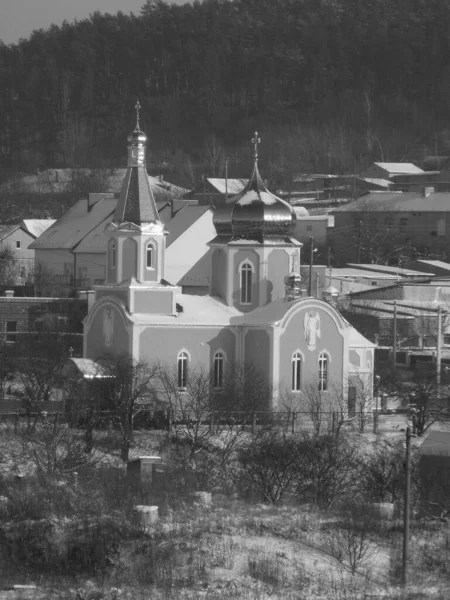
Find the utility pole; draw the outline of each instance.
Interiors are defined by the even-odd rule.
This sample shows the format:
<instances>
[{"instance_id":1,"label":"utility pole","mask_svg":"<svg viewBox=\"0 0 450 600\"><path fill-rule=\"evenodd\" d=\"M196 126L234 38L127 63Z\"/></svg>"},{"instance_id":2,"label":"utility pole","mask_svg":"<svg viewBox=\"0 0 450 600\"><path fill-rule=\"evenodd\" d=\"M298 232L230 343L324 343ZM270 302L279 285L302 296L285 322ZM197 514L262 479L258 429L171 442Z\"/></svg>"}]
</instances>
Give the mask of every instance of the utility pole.
<instances>
[{"instance_id":1,"label":"utility pole","mask_svg":"<svg viewBox=\"0 0 450 600\"><path fill-rule=\"evenodd\" d=\"M328 246L327 259L327 266L330 270L331 266L331 246ZM331 286L331 282L330 280L330 284Z\"/></svg>"},{"instance_id":2,"label":"utility pole","mask_svg":"<svg viewBox=\"0 0 450 600\"><path fill-rule=\"evenodd\" d=\"M398 301L394 300L393 324L393 350L392 355L393 369L395 372L396 366L397 343L397 302Z\"/></svg>"},{"instance_id":3,"label":"utility pole","mask_svg":"<svg viewBox=\"0 0 450 600\"><path fill-rule=\"evenodd\" d=\"M401 578L402 576L401 582L404 586L407 582L407 572L409 549L409 537L410 515L410 477L411 465L410 467L411 459L411 432L409 427L406 428L406 445L405 468L404 508L404 519L403 542L402 573Z\"/></svg>"},{"instance_id":4,"label":"utility pole","mask_svg":"<svg viewBox=\"0 0 450 600\"><path fill-rule=\"evenodd\" d=\"M441 366L442 344L442 309L439 305L437 315L437 344L436 367L436 378L437 392L439 397L440 392L441 376Z\"/></svg>"},{"instance_id":5,"label":"utility pole","mask_svg":"<svg viewBox=\"0 0 450 600\"><path fill-rule=\"evenodd\" d=\"M309 273L309 277L308 296L311 297L312 295L312 281L313 261L314 243L314 239L311 235L309 238L310 244L310 258Z\"/></svg>"},{"instance_id":6,"label":"utility pole","mask_svg":"<svg viewBox=\"0 0 450 600\"><path fill-rule=\"evenodd\" d=\"M373 424L373 433L376 434L378 433L378 411L379 405L378 401L380 382L380 375L376 375L375 378L375 398L376 402L375 413Z\"/></svg>"},{"instance_id":7,"label":"utility pole","mask_svg":"<svg viewBox=\"0 0 450 600\"><path fill-rule=\"evenodd\" d=\"M358 233L357 252L357 261L356 259L357 264L360 264L361 244L362 223L362 222L363 221L359 220L358 225Z\"/></svg>"}]
</instances>

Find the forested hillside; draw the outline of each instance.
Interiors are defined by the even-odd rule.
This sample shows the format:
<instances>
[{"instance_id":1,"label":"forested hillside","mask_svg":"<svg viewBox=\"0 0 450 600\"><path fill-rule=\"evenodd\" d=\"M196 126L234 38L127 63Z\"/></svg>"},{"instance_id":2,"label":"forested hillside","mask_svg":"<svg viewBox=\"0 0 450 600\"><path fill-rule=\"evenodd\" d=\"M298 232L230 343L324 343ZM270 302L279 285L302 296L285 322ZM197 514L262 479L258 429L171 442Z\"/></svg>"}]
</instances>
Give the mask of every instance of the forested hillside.
<instances>
[{"instance_id":1,"label":"forested hillside","mask_svg":"<svg viewBox=\"0 0 450 600\"><path fill-rule=\"evenodd\" d=\"M230 175L240 175L236 164L256 127L263 140L261 155L271 175L282 179L297 171L352 171L373 160L420 160L424 154L450 152L450 40L450 0L206 0L178 6L158 0L148 0L139 16L94 14L86 20L34 32L30 38L15 45L0 45L0 140L2 173L30 171L37 168L79 165L100 166L123 166L125 138L134 122L133 107L138 95L142 108L142 127L149 133L151 162L158 166L163 161L193 179L199 167L212 176L222 171L224 155L230 156Z\"/></svg>"}]
</instances>

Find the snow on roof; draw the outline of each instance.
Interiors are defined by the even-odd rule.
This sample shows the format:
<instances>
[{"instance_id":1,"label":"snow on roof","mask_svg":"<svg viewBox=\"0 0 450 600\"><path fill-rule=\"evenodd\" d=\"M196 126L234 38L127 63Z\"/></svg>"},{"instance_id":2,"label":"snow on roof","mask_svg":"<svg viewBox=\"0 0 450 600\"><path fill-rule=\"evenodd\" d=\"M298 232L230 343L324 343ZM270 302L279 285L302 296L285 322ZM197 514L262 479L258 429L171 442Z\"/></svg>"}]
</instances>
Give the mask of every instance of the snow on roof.
<instances>
[{"instance_id":1,"label":"snow on roof","mask_svg":"<svg viewBox=\"0 0 450 600\"><path fill-rule=\"evenodd\" d=\"M57 221L54 219L26 219L22 221L22 225L33 237L37 238L52 225Z\"/></svg>"},{"instance_id":2,"label":"snow on roof","mask_svg":"<svg viewBox=\"0 0 450 600\"><path fill-rule=\"evenodd\" d=\"M333 267L331 274L331 279L350 278L362 278L374 280L374 279L392 281L396 281L398 277L394 274L378 273L371 270L360 269L348 267L337 268Z\"/></svg>"},{"instance_id":3,"label":"snow on roof","mask_svg":"<svg viewBox=\"0 0 450 600\"><path fill-rule=\"evenodd\" d=\"M237 194L242 191L247 184L249 179L230 179L226 180L225 178L207 178L207 180L216 190L222 194L228 193L229 195L233 195Z\"/></svg>"},{"instance_id":4,"label":"snow on roof","mask_svg":"<svg viewBox=\"0 0 450 600\"><path fill-rule=\"evenodd\" d=\"M360 177L359 180L367 182L367 183L375 185L388 189L392 183L391 181L385 179L379 178L374 178Z\"/></svg>"},{"instance_id":5,"label":"snow on roof","mask_svg":"<svg viewBox=\"0 0 450 600\"><path fill-rule=\"evenodd\" d=\"M73 363L85 379L104 378L110 376L103 365L91 359L83 358L70 358L69 361Z\"/></svg>"},{"instance_id":6,"label":"snow on roof","mask_svg":"<svg viewBox=\"0 0 450 600\"><path fill-rule=\"evenodd\" d=\"M233 307L228 306L220 299L215 297L184 294L178 294L176 298L177 303L182 310L175 315L161 315L146 313L135 313L129 317L137 324L144 324L149 326L156 325L164 326L170 325L216 326L221 327L233 324L233 320L241 316L241 313Z\"/></svg>"},{"instance_id":7,"label":"snow on roof","mask_svg":"<svg viewBox=\"0 0 450 600\"><path fill-rule=\"evenodd\" d=\"M374 164L387 171L392 174L407 174L424 173L424 171L412 163L401 163L379 162L375 162Z\"/></svg>"},{"instance_id":8,"label":"snow on roof","mask_svg":"<svg viewBox=\"0 0 450 600\"><path fill-rule=\"evenodd\" d=\"M379 273L391 274L406 277L421 276L430 277L430 273L427 273L414 270L391 266L384 265L380 265L368 263L348 263L348 266L357 270L357 269L361 268L363 270Z\"/></svg>"}]
</instances>

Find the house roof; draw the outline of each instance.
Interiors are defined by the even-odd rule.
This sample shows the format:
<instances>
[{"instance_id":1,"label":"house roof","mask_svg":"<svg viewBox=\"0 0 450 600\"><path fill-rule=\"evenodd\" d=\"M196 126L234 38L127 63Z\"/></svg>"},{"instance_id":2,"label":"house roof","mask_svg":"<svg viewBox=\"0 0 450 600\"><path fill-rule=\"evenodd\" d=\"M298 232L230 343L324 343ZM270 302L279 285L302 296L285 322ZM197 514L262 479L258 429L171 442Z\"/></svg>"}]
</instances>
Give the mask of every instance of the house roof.
<instances>
[{"instance_id":1,"label":"house roof","mask_svg":"<svg viewBox=\"0 0 450 600\"><path fill-rule=\"evenodd\" d=\"M213 224L213 212L211 208L207 207L188 206L175 215L174 219L168 223L169 239L172 231L172 224L174 225L175 239L169 240L165 256L165 276L170 283L181 285L181 281L190 272L193 277L192 269L202 260L202 264L197 267L197 274L202 273L203 285L209 285L209 267L206 274L206 264L209 264L208 253L210 240L215 236L215 230Z\"/></svg>"},{"instance_id":2,"label":"house roof","mask_svg":"<svg viewBox=\"0 0 450 600\"><path fill-rule=\"evenodd\" d=\"M363 181L369 184L370 185L374 185L388 189L392 184L393 183L389 180L380 178L375 178L359 177L358 180Z\"/></svg>"},{"instance_id":3,"label":"house roof","mask_svg":"<svg viewBox=\"0 0 450 600\"><path fill-rule=\"evenodd\" d=\"M166 247L168 247L196 221L205 213L212 210L209 206L189 205L185 205L179 210L169 222L167 226L169 231L166 241Z\"/></svg>"},{"instance_id":4,"label":"house roof","mask_svg":"<svg viewBox=\"0 0 450 600\"><path fill-rule=\"evenodd\" d=\"M395 307L393 300L388 300L376 299L372 300L368 299L359 299L357 300L352 300L351 304L348 310L357 309L373 315L382 316L393 319ZM396 304L397 317L400 319L405 318L414 318L418 316L435 316L437 311L425 303L417 302L417 303L397 301Z\"/></svg>"},{"instance_id":5,"label":"house roof","mask_svg":"<svg viewBox=\"0 0 450 600\"><path fill-rule=\"evenodd\" d=\"M413 262L420 264L422 263L426 265L430 265L432 267L436 267L440 269L442 269L449 272L450 275L450 263L438 260L433 260L417 259Z\"/></svg>"},{"instance_id":6,"label":"house roof","mask_svg":"<svg viewBox=\"0 0 450 600\"><path fill-rule=\"evenodd\" d=\"M52 225L57 221L54 219L26 219L22 221L22 227L35 238L38 237Z\"/></svg>"},{"instance_id":7,"label":"house roof","mask_svg":"<svg viewBox=\"0 0 450 600\"><path fill-rule=\"evenodd\" d=\"M374 164L383 169L387 171L391 174L406 174L423 173L424 171L412 163L401 163L379 162L375 162Z\"/></svg>"},{"instance_id":8,"label":"house roof","mask_svg":"<svg viewBox=\"0 0 450 600\"><path fill-rule=\"evenodd\" d=\"M242 191L247 184L249 179L230 179L226 180L225 178L207 178L207 180L219 193L223 194L228 193L228 195L233 195L237 194Z\"/></svg>"},{"instance_id":9,"label":"house roof","mask_svg":"<svg viewBox=\"0 0 450 600\"><path fill-rule=\"evenodd\" d=\"M210 280L210 276L211 264L208 253L205 253L181 278L178 282L178 285L187 287L191 286L196 287L205 287L209 286Z\"/></svg>"},{"instance_id":10,"label":"house roof","mask_svg":"<svg viewBox=\"0 0 450 600\"><path fill-rule=\"evenodd\" d=\"M380 265L368 263L348 263L348 266L357 270L359 269L379 273L389 274L396 275L403 277L410 277L421 276L430 277L430 273L427 273L414 270L391 266L385 265ZM373 275L374 278L377 275Z\"/></svg>"},{"instance_id":11,"label":"house roof","mask_svg":"<svg viewBox=\"0 0 450 600\"><path fill-rule=\"evenodd\" d=\"M78 372L82 375L84 379L91 379L104 378L111 377L109 373L102 364L91 359L83 358L69 358L68 362L74 364Z\"/></svg>"},{"instance_id":12,"label":"house roof","mask_svg":"<svg viewBox=\"0 0 450 600\"><path fill-rule=\"evenodd\" d=\"M92 231L105 221L108 217L113 215L117 204L117 198L104 197L93 205L90 211L87 210L87 199L81 199L74 205L38 238L31 243L30 248L39 249L72 249L78 244Z\"/></svg>"},{"instance_id":13,"label":"house roof","mask_svg":"<svg viewBox=\"0 0 450 600\"><path fill-rule=\"evenodd\" d=\"M422 455L433 455L450 456L450 431L438 431L430 431L420 447L419 452Z\"/></svg>"},{"instance_id":14,"label":"house roof","mask_svg":"<svg viewBox=\"0 0 450 600\"><path fill-rule=\"evenodd\" d=\"M372 192L356 200L332 210L333 214L338 214L344 212L377 212L381 211L390 212L448 212L450 209L450 192L432 192L425 199L421 192Z\"/></svg>"},{"instance_id":15,"label":"house roof","mask_svg":"<svg viewBox=\"0 0 450 600\"><path fill-rule=\"evenodd\" d=\"M387 273L375 272L372 270L360 269L349 267L335 268L333 267L331 274L331 279L348 278L365 278L373 280L376 279L381 280L392 281L396 281L397 279L396 275Z\"/></svg>"}]
</instances>

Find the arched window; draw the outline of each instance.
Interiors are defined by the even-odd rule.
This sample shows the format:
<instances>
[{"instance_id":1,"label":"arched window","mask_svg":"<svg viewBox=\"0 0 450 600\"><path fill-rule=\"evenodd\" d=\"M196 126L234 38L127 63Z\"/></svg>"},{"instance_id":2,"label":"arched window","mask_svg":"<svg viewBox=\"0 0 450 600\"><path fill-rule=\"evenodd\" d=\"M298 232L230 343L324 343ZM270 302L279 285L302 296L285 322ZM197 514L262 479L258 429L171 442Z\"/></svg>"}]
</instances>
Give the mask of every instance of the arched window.
<instances>
[{"instance_id":1,"label":"arched window","mask_svg":"<svg viewBox=\"0 0 450 600\"><path fill-rule=\"evenodd\" d=\"M188 376L188 367L189 357L187 352L183 351L178 354L177 361L178 385L178 389L185 390L187 386Z\"/></svg>"},{"instance_id":2,"label":"arched window","mask_svg":"<svg viewBox=\"0 0 450 600\"><path fill-rule=\"evenodd\" d=\"M300 352L294 352L292 359L292 391L301 391L301 366L302 358Z\"/></svg>"},{"instance_id":3,"label":"arched window","mask_svg":"<svg viewBox=\"0 0 450 600\"><path fill-rule=\"evenodd\" d=\"M326 391L328 384L328 357L326 353L321 353L318 360L319 362L319 385L318 387L319 391Z\"/></svg>"},{"instance_id":4,"label":"arched window","mask_svg":"<svg viewBox=\"0 0 450 600\"><path fill-rule=\"evenodd\" d=\"M114 268L116 267L116 243L113 241L110 246L110 253L111 267Z\"/></svg>"},{"instance_id":5,"label":"arched window","mask_svg":"<svg viewBox=\"0 0 450 600\"><path fill-rule=\"evenodd\" d=\"M214 368L213 387L216 389L222 389L224 385L224 378L225 358L225 354L221 351L217 351L214 356Z\"/></svg>"},{"instance_id":6,"label":"arched window","mask_svg":"<svg viewBox=\"0 0 450 600\"><path fill-rule=\"evenodd\" d=\"M252 300L252 267L250 263L246 262L241 266L240 274L241 292L241 304L251 304Z\"/></svg>"},{"instance_id":7,"label":"arched window","mask_svg":"<svg viewBox=\"0 0 450 600\"><path fill-rule=\"evenodd\" d=\"M149 243L146 248L146 267L148 268L152 268L153 266L154 256L154 247L152 243Z\"/></svg>"}]
</instances>

